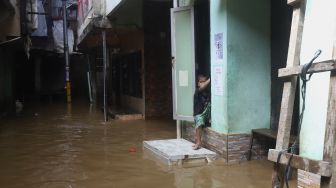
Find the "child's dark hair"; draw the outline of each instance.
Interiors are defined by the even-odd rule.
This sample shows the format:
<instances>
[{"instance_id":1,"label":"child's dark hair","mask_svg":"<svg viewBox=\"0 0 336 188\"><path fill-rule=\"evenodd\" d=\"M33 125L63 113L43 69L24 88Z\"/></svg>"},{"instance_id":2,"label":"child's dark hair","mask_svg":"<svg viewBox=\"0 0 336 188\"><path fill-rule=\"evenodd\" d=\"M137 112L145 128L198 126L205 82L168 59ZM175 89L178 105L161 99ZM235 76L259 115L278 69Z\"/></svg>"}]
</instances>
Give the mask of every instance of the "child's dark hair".
<instances>
[{"instance_id":1,"label":"child's dark hair","mask_svg":"<svg viewBox=\"0 0 336 188\"><path fill-rule=\"evenodd\" d=\"M198 73L197 75L197 79L201 78L199 77L204 77L208 79L209 78L206 74L202 73Z\"/></svg>"}]
</instances>

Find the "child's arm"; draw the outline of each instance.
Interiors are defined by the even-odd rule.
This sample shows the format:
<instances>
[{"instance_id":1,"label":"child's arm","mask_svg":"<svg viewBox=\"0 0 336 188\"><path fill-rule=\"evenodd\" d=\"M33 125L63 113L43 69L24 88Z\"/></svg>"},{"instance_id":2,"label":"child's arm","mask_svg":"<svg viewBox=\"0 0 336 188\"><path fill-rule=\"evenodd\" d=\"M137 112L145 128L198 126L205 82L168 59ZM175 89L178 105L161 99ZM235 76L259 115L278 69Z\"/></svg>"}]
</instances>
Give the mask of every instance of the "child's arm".
<instances>
[{"instance_id":1,"label":"child's arm","mask_svg":"<svg viewBox=\"0 0 336 188\"><path fill-rule=\"evenodd\" d=\"M200 83L199 91L202 91L207 88L207 87L210 83L210 78L209 78L204 82Z\"/></svg>"}]
</instances>

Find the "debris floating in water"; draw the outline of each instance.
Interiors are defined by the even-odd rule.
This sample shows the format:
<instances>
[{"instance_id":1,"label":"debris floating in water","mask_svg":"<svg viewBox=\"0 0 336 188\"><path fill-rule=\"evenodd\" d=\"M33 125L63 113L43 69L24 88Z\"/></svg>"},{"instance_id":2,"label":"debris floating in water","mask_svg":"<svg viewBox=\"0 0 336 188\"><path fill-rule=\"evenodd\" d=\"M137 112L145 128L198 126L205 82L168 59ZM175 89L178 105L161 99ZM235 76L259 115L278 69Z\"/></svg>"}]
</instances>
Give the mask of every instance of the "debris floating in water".
<instances>
[{"instance_id":1,"label":"debris floating in water","mask_svg":"<svg viewBox=\"0 0 336 188\"><path fill-rule=\"evenodd\" d=\"M136 148L134 147L130 147L129 150L130 153L135 153L136 152Z\"/></svg>"}]
</instances>

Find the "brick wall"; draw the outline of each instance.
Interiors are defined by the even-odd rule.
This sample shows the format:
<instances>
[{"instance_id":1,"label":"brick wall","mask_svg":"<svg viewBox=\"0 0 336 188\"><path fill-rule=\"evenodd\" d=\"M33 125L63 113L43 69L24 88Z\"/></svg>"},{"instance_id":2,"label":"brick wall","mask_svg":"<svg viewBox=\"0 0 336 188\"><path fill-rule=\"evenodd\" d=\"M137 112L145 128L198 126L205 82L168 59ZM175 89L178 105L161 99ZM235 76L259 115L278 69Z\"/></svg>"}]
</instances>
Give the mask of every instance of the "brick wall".
<instances>
[{"instance_id":1,"label":"brick wall","mask_svg":"<svg viewBox=\"0 0 336 188\"><path fill-rule=\"evenodd\" d=\"M227 139L228 149L228 163L237 163L241 160L246 159L244 158L249 149L250 141L250 135L248 134L231 134L233 135L228 135L228 141Z\"/></svg>"},{"instance_id":2,"label":"brick wall","mask_svg":"<svg viewBox=\"0 0 336 188\"><path fill-rule=\"evenodd\" d=\"M146 117L147 119L156 118L172 118L172 100L171 55L170 23L170 14L171 2L162 2L144 1L144 51L145 73L145 89Z\"/></svg>"},{"instance_id":3,"label":"brick wall","mask_svg":"<svg viewBox=\"0 0 336 188\"><path fill-rule=\"evenodd\" d=\"M302 170L298 170L298 188L320 188L321 186L321 176L319 175L308 172Z\"/></svg>"},{"instance_id":4,"label":"brick wall","mask_svg":"<svg viewBox=\"0 0 336 188\"><path fill-rule=\"evenodd\" d=\"M204 146L220 155L228 164L232 164L237 163L243 160L247 160L247 154L249 150L250 140L250 134L224 134L213 131L211 128L205 128L202 135L202 141ZM267 159L268 144L261 144L268 140L262 140L258 138L253 140L253 146L252 159ZM182 127L182 137L187 140L194 142L195 140L195 131L193 126L189 123L184 123Z\"/></svg>"}]
</instances>

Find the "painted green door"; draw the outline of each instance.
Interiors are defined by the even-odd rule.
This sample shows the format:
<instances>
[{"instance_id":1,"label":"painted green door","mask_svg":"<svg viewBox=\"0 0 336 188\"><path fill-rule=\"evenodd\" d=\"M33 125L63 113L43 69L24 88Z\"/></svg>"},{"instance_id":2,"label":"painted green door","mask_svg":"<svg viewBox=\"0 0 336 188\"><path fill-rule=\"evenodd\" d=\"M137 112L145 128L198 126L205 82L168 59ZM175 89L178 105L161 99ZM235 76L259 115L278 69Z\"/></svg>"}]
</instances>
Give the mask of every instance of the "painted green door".
<instances>
[{"instance_id":1,"label":"painted green door","mask_svg":"<svg viewBox=\"0 0 336 188\"><path fill-rule=\"evenodd\" d=\"M171 13L172 57L172 64L173 104L174 120L182 120L193 121L193 95L195 88L195 74L194 33L194 16L192 7L184 7L182 8L175 8L171 9Z\"/></svg>"}]
</instances>

